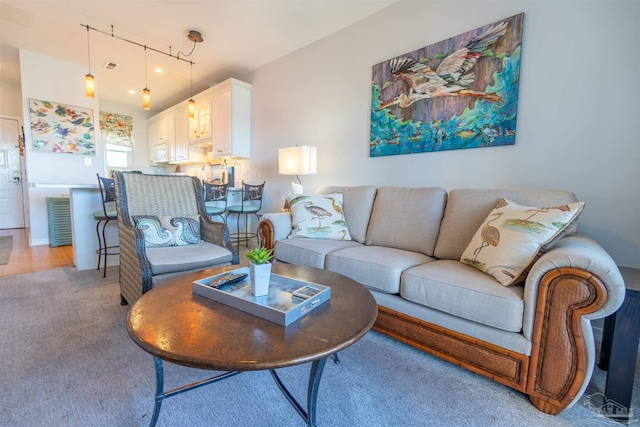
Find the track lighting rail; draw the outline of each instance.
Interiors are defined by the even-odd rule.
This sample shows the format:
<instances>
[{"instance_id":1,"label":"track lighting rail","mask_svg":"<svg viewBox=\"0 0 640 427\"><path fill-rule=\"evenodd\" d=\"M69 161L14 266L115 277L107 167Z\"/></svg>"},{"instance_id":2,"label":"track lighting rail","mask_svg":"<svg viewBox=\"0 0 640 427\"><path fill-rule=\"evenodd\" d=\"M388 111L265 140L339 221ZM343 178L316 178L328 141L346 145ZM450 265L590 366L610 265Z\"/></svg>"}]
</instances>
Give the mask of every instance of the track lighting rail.
<instances>
[{"instance_id":1,"label":"track lighting rail","mask_svg":"<svg viewBox=\"0 0 640 427\"><path fill-rule=\"evenodd\" d=\"M181 51L176 55L171 54L171 46L169 46L169 53L151 47L116 35L114 33L114 27L115 26L111 25L111 32L104 31L90 26L87 24L79 24L88 30L92 30L105 35L110 36L129 43L176 59L182 61L186 62L192 65L195 65L195 62L180 57ZM202 37L196 31L198 38L190 35L195 32L192 31L188 37L188 38L194 42L194 50L195 48L195 44L202 41ZM184 56L189 56L193 52L193 48L189 55L182 54Z\"/></svg>"}]
</instances>

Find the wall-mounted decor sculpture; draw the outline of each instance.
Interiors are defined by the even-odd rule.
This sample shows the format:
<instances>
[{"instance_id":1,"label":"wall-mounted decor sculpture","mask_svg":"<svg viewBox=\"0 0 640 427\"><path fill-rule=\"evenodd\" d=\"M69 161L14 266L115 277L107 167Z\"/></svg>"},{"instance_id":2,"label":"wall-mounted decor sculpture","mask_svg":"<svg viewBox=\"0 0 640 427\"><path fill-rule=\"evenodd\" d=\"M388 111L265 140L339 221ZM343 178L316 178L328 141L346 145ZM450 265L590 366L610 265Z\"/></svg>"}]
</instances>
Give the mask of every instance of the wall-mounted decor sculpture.
<instances>
[{"instance_id":1,"label":"wall-mounted decor sculpture","mask_svg":"<svg viewBox=\"0 0 640 427\"><path fill-rule=\"evenodd\" d=\"M38 152L66 153L88 155L95 155L95 147L93 110L59 103L33 99L29 99L30 122L32 143L32 150Z\"/></svg>"},{"instance_id":2,"label":"wall-mounted decor sculpture","mask_svg":"<svg viewBox=\"0 0 640 427\"><path fill-rule=\"evenodd\" d=\"M371 114L370 157L492 146L511 145L515 143L519 75L524 13L513 16L397 57L373 66Z\"/></svg>"}]
</instances>

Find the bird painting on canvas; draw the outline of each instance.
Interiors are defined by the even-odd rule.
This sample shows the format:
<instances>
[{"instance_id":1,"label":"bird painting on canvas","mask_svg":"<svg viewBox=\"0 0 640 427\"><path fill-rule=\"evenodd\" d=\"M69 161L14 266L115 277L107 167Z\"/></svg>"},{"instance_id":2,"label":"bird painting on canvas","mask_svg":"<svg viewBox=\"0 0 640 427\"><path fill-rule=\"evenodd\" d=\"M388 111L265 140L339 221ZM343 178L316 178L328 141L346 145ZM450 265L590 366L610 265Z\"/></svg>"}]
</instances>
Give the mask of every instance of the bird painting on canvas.
<instances>
[{"instance_id":1,"label":"bird painting on canvas","mask_svg":"<svg viewBox=\"0 0 640 427\"><path fill-rule=\"evenodd\" d=\"M372 71L371 128L369 149L371 157L403 154L508 145L515 144L517 108L524 14L521 13L414 50L374 65Z\"/></svg>"},{"instance_id":2,"label":"bird painting on canvas","mask_svg":"<svg viewBox=\"0 0 640 427\"><path fill-rule=\"evenodd\" d=\"M445 57L434 70L425 64L410 58L395 58L390 61L390 71L395 78L406 82L409 86L409 93L402 92L387 102L380 105L379 110L395 104L404 109L417 101L430 98L466 96L486 99L496 102L501 100L500 96L495 93L488 93L468 88L475 80L473 69L481 54L507 32L508 23L504 21L490 27L486 32L479 36L471 39L462 47Z\"/></svg>"}]
</instances>

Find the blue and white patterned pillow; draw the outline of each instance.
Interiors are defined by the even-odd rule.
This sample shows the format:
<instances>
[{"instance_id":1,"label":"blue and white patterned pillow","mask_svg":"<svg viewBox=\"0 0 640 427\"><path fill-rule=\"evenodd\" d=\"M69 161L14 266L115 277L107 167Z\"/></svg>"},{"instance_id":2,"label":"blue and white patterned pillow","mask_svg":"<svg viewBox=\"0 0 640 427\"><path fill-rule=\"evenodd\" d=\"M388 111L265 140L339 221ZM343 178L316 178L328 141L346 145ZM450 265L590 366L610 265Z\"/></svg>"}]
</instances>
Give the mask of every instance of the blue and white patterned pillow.
<instances>
[{"instance_id":1,"label":"blue and white patterned pillow","mask_svg":"<svg viewBox=\"0 0 640 427\"><path fill-rule=\"evenodd\" d=\"M133 219L137 228L139 228L143 231L145 242L147 247L157 247L180 246L199 243L202 241L200 237L200 225L198 216L177 217L149 215L134 215Z\"/></svg>"}]
</instances>

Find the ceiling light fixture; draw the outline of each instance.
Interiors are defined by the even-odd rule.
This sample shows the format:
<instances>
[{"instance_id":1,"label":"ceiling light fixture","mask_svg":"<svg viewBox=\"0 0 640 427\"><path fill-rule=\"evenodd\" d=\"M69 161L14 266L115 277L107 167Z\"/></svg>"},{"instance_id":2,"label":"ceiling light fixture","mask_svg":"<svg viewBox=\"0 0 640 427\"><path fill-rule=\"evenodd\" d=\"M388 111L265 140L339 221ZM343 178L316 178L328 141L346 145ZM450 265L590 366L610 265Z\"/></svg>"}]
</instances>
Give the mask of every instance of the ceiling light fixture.
<instances>
[{"instance_id":1,"label":"ceiling light fixture","mask_svg":"<svg viewBox=\"0 0 640 427\"><path fill-rule=\"evenodd\" d=\"M196 109L195 102L193 98L193 61L189 61L190 63L190 98L188 102L188 118L194 119L196 115ZM182 52L178 52L177 57L179 58L181 54L186 57L189 57L194 52L196 44L202 42L203 40L200 32L194 30L190 30L187 36L188 40L193 41L193 46L191 51L188 55Z\"/></svg>"},{"instance_id":2,"label":"ceiling light fixture","mask_svg":"<svg viewBox=\"0 0 640 427\"><path fill-rule=\"evenodd\" d=\"M190 93L190 98L188 102L188 117L191 119L195 118L195 102L193 99L193 79L192 74L193 62L191 62L190 71L190 88L191 86Z\"/></svg>"},{"instance_id":3,"label":"ceiling light fixture","mask_svg":"<svg viewBox=\"0 0 640 427\"><path fill-rule=\"evenodd\" d=\"M86 24L79 24L87 29L87 34L92 30L144 48L145 50L145 88L143 91L143 108L150 109L150 90L146 87L147 79L147 62L146 53L147 49L151 50L158 53L190 63L191 69L195 62L180 57L181 55L184 57L188 57L194 52L196 44L203 42L203 38L200 32L191 29L187 35L188 39L193 42L192 50L187 54L180 52L176 55L171 54L171 45L168 53L131 40L114 35L114 26L111 24L111 32L106 32L92 27ZM89 64L89 74L86 75L85 84L87 97L93 98L94 96L93 88L94 78L90 73L90 61ZM192 72L191 74L191 94L192 92ZM91 84L92 90L90 95L89 84ZM89 36L87 35L88 42L89 42ZM191 103L192 99L190 99L190 107Z\"/></svg>"},{"instance_id":4,"label":"ceiling light fixture","mask_svg":"<svg viewBox=\"0 0 640 427\"><path fill-rule=\"evenodd\" d=\"M85 93L87 98L95 98L95 81L94 77L91 73L90 60L90 52L89 33L89 29L87 26L87 36L88 58L88 63L89 73L85 75Z\"/></svg>"},{"instance_id":5,"label":"ceiling light fixture","mask_svg":"<svg viewBox=\"0 0 640 427\"><path fill-rule=\"evenodd\" d=\"M144 46L145 52L145 87L143 90L143 109L148 110L150 110L151 106L151 98L150 91L147 86L147 53L146 55L147 50L147 46Z\"/></svg>"}]
</instances>

